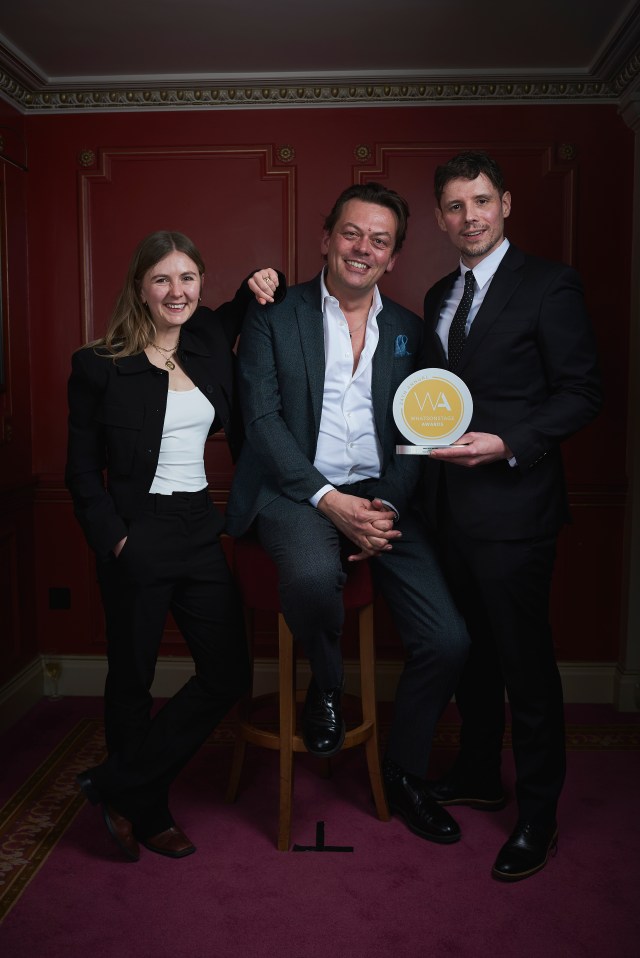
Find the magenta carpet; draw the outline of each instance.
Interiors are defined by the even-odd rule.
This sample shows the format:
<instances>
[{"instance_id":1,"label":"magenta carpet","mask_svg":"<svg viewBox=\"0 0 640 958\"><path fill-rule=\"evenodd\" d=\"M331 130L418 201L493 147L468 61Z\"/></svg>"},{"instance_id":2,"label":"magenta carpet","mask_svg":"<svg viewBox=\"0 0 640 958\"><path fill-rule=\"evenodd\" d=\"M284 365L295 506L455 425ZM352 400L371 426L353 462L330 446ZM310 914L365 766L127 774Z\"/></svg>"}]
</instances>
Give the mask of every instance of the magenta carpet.
<instances>
[{"instance_id":1,"label":"magenta carpet","mask_svg":"<svg viewBox=\"0 0 640 958\"><path fill-rule=\"evenodd\" d=\"M352 847L353 851L278 852L275 848L277 809L277 755L250 748L238 802L230 807L222 799L231 756L227 731L204 747L175 784L173 808L177 820L198 846L197 854L177 862L145 851L139 863L124 863L108 837L97 810L84 803L73 786L74 771L101 746L98 701L69 698L56 703L44 701L1 740L3 777L0 783L0 899L5 917L0 926L0 954L6 958L272 958L415 958L482 958L498 955L514 958L637 958L639 947L640 836L636 801L640 790L640 723L637 716L621 716L606 707L569 706L569 774L561 808L559 851L544 871L524 882L504 886L488 876L496 853L513 824L513 806L494 814L455 809L464 837L454 846L438 846L413 837L398 820L378 822L369 796L363 751L358 748L335 759L332 779L322 780L310 756L297 757L293 843L315 847L319 822L323 822L325 846ZM434 754L433 773L448 765L455 709L446 715ZM505 779L512 794L513 770L509 751L505 751Z\"/></svg>"}]
</instances>

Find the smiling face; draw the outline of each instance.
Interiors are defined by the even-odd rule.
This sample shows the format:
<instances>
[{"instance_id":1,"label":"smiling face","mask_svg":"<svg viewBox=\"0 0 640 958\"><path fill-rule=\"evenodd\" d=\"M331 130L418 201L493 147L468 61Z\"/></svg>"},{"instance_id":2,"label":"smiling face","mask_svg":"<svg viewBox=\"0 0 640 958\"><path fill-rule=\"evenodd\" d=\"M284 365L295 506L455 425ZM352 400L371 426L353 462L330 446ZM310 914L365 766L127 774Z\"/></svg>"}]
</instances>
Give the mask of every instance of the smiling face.
<instances>
[{"instance_id":1,"label":"smiling face","mask_svg":"<svg viewBox=\"0 0 640 958\"><path fill-rule=\"evenodd\" d=\"M324 231L321 250L327 259L326 285L329 292L339 300L343 298L352 300L370 297L372 290L384 273L391 271L396 259L394 252L397 229L396 217L392 209L376 204L354 199L345 204L335 225L331 232Z\"/></svg>"},{"instance_id":2,"label":"smiling face","mask_svg":"<svg viewBox=\"0 0 640 958\"><path fill-rule=\"evenodd\" d=\"M493 251L504 239L504 219L509 216L511 205L510 193L506 190L500 198L499 192L484 173L472 180L460 178L450 180L444 188L439 205L435 211L438 224L443 231L447 232L454 245L460 251L462 260L466 266L473 267Z\"/></svg>"},{"instance_id":3,"label":"smiling face","mask_svg":"<svg viewBox=\"0 0 640 958\"><path fill-rule=\"evenodd\" d=\"M181 326L192 316L198 305L203 279L195 262L184 253L174 250L145 272L140 289L140 298L148 307L150 315L159 336Z\"/></svg>"}]
</instances>

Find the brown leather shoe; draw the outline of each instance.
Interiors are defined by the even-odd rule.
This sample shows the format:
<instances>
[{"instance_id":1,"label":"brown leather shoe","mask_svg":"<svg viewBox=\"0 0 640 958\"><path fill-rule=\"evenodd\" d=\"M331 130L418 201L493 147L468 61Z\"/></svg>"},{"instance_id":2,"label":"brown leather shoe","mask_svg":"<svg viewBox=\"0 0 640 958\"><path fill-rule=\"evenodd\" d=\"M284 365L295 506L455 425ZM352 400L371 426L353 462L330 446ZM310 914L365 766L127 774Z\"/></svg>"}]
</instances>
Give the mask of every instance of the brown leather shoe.
<instances>
[{"instance_id":1,"label":"brown leather shoe","mask_svg":"<svg viewBox=\"0 0 640 958\"><path fill-rule=\"evenodd\" d=\"M157 853L173 858L180 858L192 854L196 851L195 847L184 833L177 826L173 826L161 832L141 841L145 848Z\"/></svg>"},{"instance_id":2,"label":"brown leather shoe","mask_svg":"<svg viewBox=\"0 0 640 958\"><path fill-rule=\"evenodd\" d=\"M140 857L140 850L138 842L133 833L132 823L118 812L111 806L103 804L102 809L103 819L110 834L127 859L131 861L138 861Z\"/></svg>"}]
</instances>

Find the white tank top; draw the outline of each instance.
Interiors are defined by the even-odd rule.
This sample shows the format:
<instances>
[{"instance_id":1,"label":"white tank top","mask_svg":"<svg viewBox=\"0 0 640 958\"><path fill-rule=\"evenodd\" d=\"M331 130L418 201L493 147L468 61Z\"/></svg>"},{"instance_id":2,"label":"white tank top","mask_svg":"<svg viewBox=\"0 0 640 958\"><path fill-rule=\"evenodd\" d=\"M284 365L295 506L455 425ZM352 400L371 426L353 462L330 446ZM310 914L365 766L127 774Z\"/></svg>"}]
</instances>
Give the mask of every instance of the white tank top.
<instances>
[{"instance_id":1,"label":"white tank top","mask_svg":"<svg viewBox=\"0 0 640 958\"><path fill-rule=\"evenodd\" d=\"M175 491L197 492L207 486L204 464L204 445L215 414L214 408L197 387L187 391L168 391L167 402L157 469L149 492L169 495Z\"/></svg>"}]
</instances>

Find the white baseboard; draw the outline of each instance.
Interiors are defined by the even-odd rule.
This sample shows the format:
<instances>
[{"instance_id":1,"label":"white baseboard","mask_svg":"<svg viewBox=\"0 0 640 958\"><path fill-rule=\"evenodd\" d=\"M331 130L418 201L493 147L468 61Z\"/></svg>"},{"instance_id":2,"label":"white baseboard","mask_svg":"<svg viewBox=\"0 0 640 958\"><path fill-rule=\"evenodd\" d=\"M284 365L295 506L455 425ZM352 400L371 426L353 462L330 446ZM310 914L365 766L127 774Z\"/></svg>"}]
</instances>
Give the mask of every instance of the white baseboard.
<instances>
[{"instance_id":1,"label":"white baseboard","mask_svg":"<svg viewBox=\"0 0 640 958\"><path fill-rule=\"evenodd\" d=\"M565 702L573 703L610 704L620 711L636 711L640 709L640 677L638 673L621 673L616 663L560 663ZM44 667L48 657L40 656L0 690L0 730L8 728L45 695L51 695L53 691L51 679L45 674ZM107 668L106 657L63 655L55 658L61 667L57 690L61 696L102 696ZM155 697L168 697L174 694L193 673L193 664L189 658L161 658L158 662L152 692ZM377 663L377 695L380 702L393 700L402 664L396 660ZM256 659L254 675L254 694L263 694L277 689L278 661L271 659ZM358 662L348 660L345 664L345 686L348 693L358 690ZM298 666L298 684L305 688L310 673L305 662Z\"/></svg>"}]
</instances>

